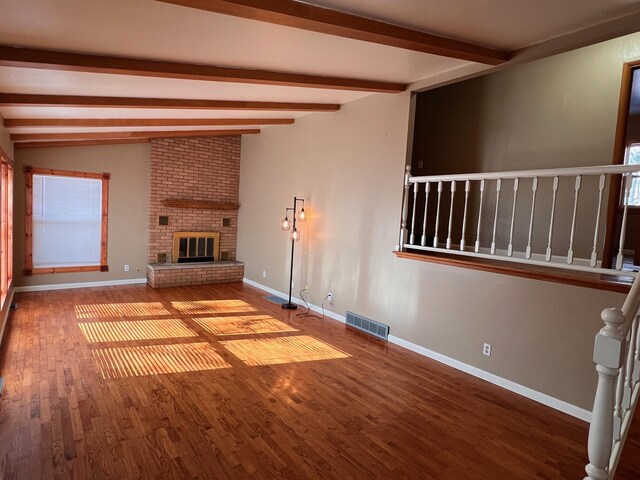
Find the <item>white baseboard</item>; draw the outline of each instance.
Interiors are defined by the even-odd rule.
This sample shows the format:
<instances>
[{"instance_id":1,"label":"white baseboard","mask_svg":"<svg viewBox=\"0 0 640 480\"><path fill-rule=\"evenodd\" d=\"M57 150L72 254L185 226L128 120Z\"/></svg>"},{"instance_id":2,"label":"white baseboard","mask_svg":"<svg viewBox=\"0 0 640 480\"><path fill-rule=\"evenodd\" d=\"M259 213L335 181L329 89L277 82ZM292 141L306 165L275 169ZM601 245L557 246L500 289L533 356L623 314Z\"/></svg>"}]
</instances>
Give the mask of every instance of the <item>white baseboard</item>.
<instances>
[{"instance_id":1,"label":"white baseboard","mask_svg":"<svg viewBox=\"0 0 640 480\"><path fill-rule=\"evenodd\" d=\"M587 422L591 422L591 412L584 409L524 386L473 366L469 365L393 335L389 335L388 340L392 343L439 362L513 392L564 413ZM244 277L242 282L272 294L287 298L288 294L276 290ZM347 322L344 316L325 309L325 316L330 317L343 323ZM316 305L308 304L312 310L321 314L321 308ZM297 304L302 305L302 300L292 297L292 301Z\"/></svg>"},{"instance_id":2,"label":"white baseboard","mask_svg":"<svg viewBox=\"0 0 640 480\"><path fill-rule=\"evenodd\" d=\"M243 283L247 284L283 298L288 299L288 293L284 293L271 288L251 280L247 278L243 278ZM327 317L334 319L343 323L346 323L346 318L342 315L336 313L329 310L325 309L323 314ZM322 307L308 302L307 303L309 306L310 310L322 314ZM292 302L300 305L304 305L303 300L292 296Z\"/></svg>"},{"instance_id":3,"label":"white baseboard","mask_svg":"<svg viewBox=\"0 0 640 480\"><path fill-rule=\"evenodd\" d=\"M591 421L591 412L582 408L576 406L501 377L473 366L464 363L395 336L389 334L389 342L396 344L414 352L437 361L444 364L501 387L552 408L587 422Z\"/></svg>"},{"instance_id":4,"label":"white baseboard","mask_svg":"<svg viewBox=\"0 0 640 480\"><path fill-rule=\"evenodd\" d=\"M84 288L125 285L147 284L147 278L136 278L134 279L129 279L105 281L71 283L39 285L15 287L14 291L17 293L22 292L31 292L55 290Z\"/></svg>"}]
</instances>

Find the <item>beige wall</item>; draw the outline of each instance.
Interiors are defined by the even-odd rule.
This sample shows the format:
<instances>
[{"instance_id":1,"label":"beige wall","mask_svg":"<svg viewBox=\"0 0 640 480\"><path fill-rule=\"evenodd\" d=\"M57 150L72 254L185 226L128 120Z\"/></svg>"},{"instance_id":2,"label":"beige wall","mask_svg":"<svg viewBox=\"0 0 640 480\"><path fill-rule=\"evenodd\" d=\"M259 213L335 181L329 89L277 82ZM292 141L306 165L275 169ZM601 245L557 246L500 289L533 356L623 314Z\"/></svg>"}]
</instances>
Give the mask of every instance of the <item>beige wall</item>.
<instances>
[{"instance_id":1,"label":"beige wall","mask_svg":"<svg viewBox=\"0 0 640 480\"><path fill-rule=\"evenodd\" d=\"M631 60L634 54L640 59L640 33L546 59L514 67L489 75L420 94L418 106L426 115L416 118L414 156L423 159L425 174L479 172L592 165L611 164L623 62Z\"/></svg>"},{"instance_id":2,"label":"beige wall","mask_svg":"<svg viewBox=\"0 0 640 480\"><path fill-rule=\"evenodd\" d=\"M586 409L591 409L596 379L592 356L594 334L602 326L598 313L606 306L621 305L623 295L395 258L392 251L397 242L410 106L410 93L395 95L374 95L345 105L339 113L307 115L290 127L265 128L260 136L244 137L242 143L238 260L245 262L245 277L281 291L287 291L289 242L277 224L295 195L307 198L311 218L303 231L303 239L297 249L295 279L296 290L308 284L310 301L318 305L330 290L335 298L330 309L343 315L347 309L391 325L391 334L489 372ZM571 61L570 55L588 56L584 50L543 61L531 65L527 75L550 90L549 108L554 104L568 112L592 101L593 117L577 119L592 125L565 125L564 131L582 131L587 137L574 159L590 163L611 158L621 65L632 47L638 51L637 36L631 44L628 38L593 48L605 48L610 59L598 63L597 70L605 69L614 78L590 80L603 92L596 98L555 96L553 69ZM556 157L571 148L560 133L542 134L531 125L521 127L532 135L521 135L529 154L513 158L509 148L496 158L493 144L482 144L494 163L490 169L554 166ZM491 358L481 354L483 341L494 345ZM511 126L488 123L485 130L492 132ZM535 122L546 122L545 116L535 116ZM533 154L540 160L531 165Z\"/></svg>"},{"instance_id":3,"label":"beige wall","mask_svg":"<svg viewBox=\"0 0 640 480\"><path fill-rule=\"evenodd\" d=\"M108 256L109 272L64 273L26 277L22 274L24 267L24 242L16 242L14 262L15 267L15 285L20 286L146 278L146 239L149 167L149 144L122 145L44 148L16 150L15 187L15 239L24 239L24 221L25 193L23 167L27 166L93 172L107 172L112 173L109 188L109 215ZM124 264L130 265L130 272L124 272Z\"/></svg>"},{"instance_id":4,"label":"beige wall","mask_svg":"<svg viewBox=\"0 0 640 480\"><path fill-rule=\"evenodd\" d=\"M412 170L415 175L479 172L611 164L623 62L640 57L640 33L528 64L519 65L499 72L419 94L417 100ZM574 250L576 258L589 259L593 246L593 231L596 220L598 186L597 177L584 177L579 203ZM553 251L566 253L570 239L574 189L573 178L561 179L555 218ZM542 254L546 251L552 192L551 181L541 181L538 190L532 244L534 253ZM531 180L521 180L515 220L514 250L524 252L527 245L531 203ZM497 238L498 248L506 248L509 242L513 199L512 180L503 183ZM487 195L483 205L482 247L491 244L495 195ZM476 212L479 200L479 187L475 183L470 198L471 212ZM445 213L441 217L440 231L446 230L448 217L448 186L445 186ZM456 210L460 219L453 231L460 231L463 197L459 196ZM606 223L600 222L599 246L603 244ZM467 231L475 231L475 215L471 215ZM491 193L496 187L490 181L487 187Z\"/></svg>"},{"instance_id":5,"label":"beige wall","mask_svg":"<svg viewBox=\"0 0 640 480\"><path fill-rule=\"evenodd\" d=\"M10 137L9 131L5 128L3 124L4 120L0 113L0 146L13 160L14 151L13 146L13 142L11 142Z\"/></svg>"}]
</instances>

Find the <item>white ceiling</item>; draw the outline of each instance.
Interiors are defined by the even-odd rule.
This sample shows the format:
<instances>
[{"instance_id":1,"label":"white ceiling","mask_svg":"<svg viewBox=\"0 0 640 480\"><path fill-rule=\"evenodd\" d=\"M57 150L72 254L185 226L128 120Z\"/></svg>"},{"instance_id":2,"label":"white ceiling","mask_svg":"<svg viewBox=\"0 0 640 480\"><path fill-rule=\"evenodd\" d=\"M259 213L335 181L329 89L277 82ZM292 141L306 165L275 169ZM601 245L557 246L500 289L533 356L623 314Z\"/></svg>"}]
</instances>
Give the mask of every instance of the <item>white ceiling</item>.
<instances>
[{"instance_id":1,"label":"white ceiling","mask_svg":"<svg viewBox=\"0 0 640 480\"><path fill-rule=\"evenodd\" d=\"M489 47L514 51L569 33L591 27L638 11L638 1L634 0L399 0L315 0L309 3L358 15L384 20L389 23L463 40Z\"/></svg>"},{"instance_id":2,"label":"white ceiling","mask_svg":"<svg viewBox=\"0 0 640 480\"><path fill-rule=\"evenodd\" d=\"M208 12L149 0L0 0L0 44L46 49L296 73L409 83L467 66L470 62ZM310 3L495 48L515 50L640 11L640 0L315 0ZM0 67L0 92L40 94L335 103L343 104L372 93L341 90L172 79L6 67ZM0 106L2 117L9 118L293 118L309 113L297 112L131 109ZM106 131L102 128L12 128L11 133ZM167 130L220 127L162 127ZM125 130L152 130L138 127ZM263 128L288 128L283 125Z\"/></svg>"}]
</instances>

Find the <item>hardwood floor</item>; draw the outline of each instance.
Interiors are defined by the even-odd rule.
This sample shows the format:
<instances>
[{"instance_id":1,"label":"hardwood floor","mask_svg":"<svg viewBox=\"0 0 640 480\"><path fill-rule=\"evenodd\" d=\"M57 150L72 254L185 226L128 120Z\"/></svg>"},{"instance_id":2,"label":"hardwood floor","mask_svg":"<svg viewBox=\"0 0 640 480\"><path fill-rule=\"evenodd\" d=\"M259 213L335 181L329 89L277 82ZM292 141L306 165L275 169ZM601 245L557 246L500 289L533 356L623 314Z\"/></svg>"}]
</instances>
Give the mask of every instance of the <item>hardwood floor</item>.
<instances>
[{"instance_id":1,"label":"hardwood floor","mask_svg":"<svg viewBox=\"0 0 640 480\"><path fill-rule=\"evenodd\" d=\"M19 309L13 312L1 358L5 389L0 402L0 476L5 479L276 479L570 479L583 479L587 425L546 407L398 347L374 340L331 319L301 318L264 299L264 292L239 284L152 290L147 285L16 294Z\"/></svg>"}]
</instances>

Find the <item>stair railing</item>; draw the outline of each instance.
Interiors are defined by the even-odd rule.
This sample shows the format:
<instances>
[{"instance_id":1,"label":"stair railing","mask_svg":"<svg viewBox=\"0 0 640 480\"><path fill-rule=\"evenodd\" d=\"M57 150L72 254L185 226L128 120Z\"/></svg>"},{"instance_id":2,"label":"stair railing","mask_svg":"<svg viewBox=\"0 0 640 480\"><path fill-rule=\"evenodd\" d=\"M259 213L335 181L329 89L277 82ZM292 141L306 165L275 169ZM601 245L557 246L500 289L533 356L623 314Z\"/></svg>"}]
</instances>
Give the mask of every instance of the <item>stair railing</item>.
<instances>
[{"instance_id":1,"label":"stair railing","mask_svg":"<svg viewBox=\"0 0 640 480\"><path fill-rule=\"evenodd\" d=\"M410 166L406 168L399 249L444 253L592 272L618 274L622 269L628 253L625 249L626 232L629 221L629 207L640 206L640 177L640 165L607 165L601 166L487 173L423 176L411 176ZM603 249L605 229L606 201L609 189L619 181L622 194L621 219L612 261L613 268L603 268Z\"/></svg>"},{"instance_id":2,"label":"stair railing","mask_svg":"<svg viewBox=\"0 0 640 480\"><path fill-rule=\"evenodd\" d=\"M598 375L598 381L588 439L588 453L589 463L585 468L587 475L584 480L612 480L614 476L638 401L640 389L640 342L638 329L640 296L640 275L635 280L622 308L608 308L602 311L601 317L605 325L595 336L594 358Z\"/></svg>"}]
</instances>

